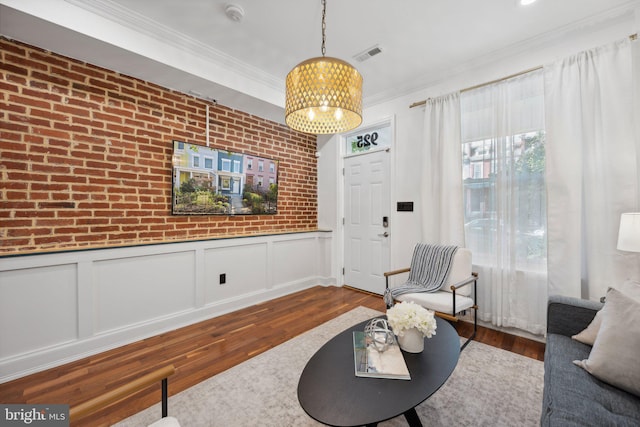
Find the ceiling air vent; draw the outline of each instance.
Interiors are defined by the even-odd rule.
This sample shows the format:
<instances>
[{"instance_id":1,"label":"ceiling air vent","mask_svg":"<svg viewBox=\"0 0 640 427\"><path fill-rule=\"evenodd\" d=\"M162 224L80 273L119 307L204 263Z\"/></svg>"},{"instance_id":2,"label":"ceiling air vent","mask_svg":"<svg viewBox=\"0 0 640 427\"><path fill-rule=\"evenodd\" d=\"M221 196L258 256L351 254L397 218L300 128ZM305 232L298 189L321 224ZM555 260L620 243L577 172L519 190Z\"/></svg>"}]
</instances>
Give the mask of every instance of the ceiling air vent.
<instances>
[{"instance_id":1,"label":"ceiling air vent","mask_svg":"<svg viewBox=\"0 0 640 427\"><path fill-rule=\"evenodd\" d=\"M377 45L375 45L358 54L354 55L354 57L358 62L362 62L382 52L381 48Z\"/></svg>"}]
</instances>

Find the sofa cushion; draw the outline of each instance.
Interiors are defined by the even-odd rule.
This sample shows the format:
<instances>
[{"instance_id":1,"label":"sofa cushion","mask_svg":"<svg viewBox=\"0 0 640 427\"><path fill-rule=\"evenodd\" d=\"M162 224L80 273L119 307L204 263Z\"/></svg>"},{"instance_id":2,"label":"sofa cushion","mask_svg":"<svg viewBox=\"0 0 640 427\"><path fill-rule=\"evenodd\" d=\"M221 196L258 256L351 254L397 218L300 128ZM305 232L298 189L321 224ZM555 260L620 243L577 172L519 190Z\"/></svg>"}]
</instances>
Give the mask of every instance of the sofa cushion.
<instances>
[{"instance_id":1,"label":"sofa cushion","mask_svg":"<svg viewBox=\"0 0 640 427\"><path fill-rule=\"evenodd\" d=\"M607 300L602 311L602 323L594 344L588 358L584 360L581 359L573 362L600 379L640 397L640 371L638 361L640 350L640 303L615 289L611 289L607 294Z\"/></svg>"},{"instance_id":2,"label":"sofa cushion","mask_svg":"<svg viewBox=\"0 0 640 427\"><path fill-rule=\"evenodd\" d=\"M437 291L439 292L427 293L412 293L400 295L395 299L398 301L411 301L424 307L430 310L437 311L443 313L454 315L459 312L471 308L474 304L473 298L459 295L456 295L456 313L453 312L453 298L451 293L443 291Z\"/></svg>"},{"instance_id":3,"label":"sofa cushion","mask_svg":"<svg viewBox=\"0 0 640 427\"><path fill-rule=\"evenodd\" d=\"M600 310L595 316L592 322L582 331L572 337L574 339L585 344L593 345L600 328L602 320L602 310ZM640 282L628 279L618 288L624 294L636 300L640 301Z\"/></svg>"},{"instance_id":4,"label":"sofa cushion","mask_svg":"<svg viewBox=\"0 0 640 427\"><path fill-rule=\"evenodd\" d=\"M588 358L591 347L573 340L568 336L557 334L548 334L546 343L543 406L544 410L541 417L541 424L545 426L640 426L640 400L635 396L601 381L571 362L575 360Z\"/></svg>"}]
</instances>

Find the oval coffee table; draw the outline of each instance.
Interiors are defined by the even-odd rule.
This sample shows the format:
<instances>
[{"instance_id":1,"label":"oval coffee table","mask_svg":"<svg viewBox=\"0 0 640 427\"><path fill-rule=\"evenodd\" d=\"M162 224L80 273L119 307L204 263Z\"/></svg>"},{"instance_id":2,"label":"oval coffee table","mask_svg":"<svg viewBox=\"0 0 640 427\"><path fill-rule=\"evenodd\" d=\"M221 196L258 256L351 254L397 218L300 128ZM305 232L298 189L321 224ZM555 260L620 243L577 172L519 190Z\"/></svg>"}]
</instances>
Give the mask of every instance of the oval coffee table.
<instances>
[{"instance_id":1,"label":"oval coffee table","mask_svg":"<svg viewBox=\"0 0 640 427\"><path fill-rule=\"evenodd\" d=\"M436 318L437 326L436 335L425 341L424 351L416 354L402 352L410 373L411 380L384 379L355 377L352 331L363 330L368 321L357 324L340 333L329 341L314 354L302 372L298 386L298 398L301 405L308 415L320 422L332 426L355 426L370 425L374 426L378 423L404 414L410 426L422 426L414 408L428 398L440 388L452 373L457 364L460 352L460 340L454 328L443 319Z\"/></svg>"}]
</instances>

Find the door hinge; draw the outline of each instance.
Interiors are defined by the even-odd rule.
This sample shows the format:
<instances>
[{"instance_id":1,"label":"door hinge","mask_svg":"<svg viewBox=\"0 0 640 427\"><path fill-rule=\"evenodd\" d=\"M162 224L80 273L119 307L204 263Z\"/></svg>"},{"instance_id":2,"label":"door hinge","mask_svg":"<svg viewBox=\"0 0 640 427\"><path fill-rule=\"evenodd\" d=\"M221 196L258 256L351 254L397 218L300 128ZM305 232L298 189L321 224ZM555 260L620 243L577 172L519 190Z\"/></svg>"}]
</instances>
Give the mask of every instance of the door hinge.
<instances>
[{"instance_id":1,"label":"door hinge","mask_svg":"<svg viewBox=\"0 0 640 427\"><path fill-rule=\"evenodd\" d=\"M345 225L345 217L343 217L342 220L342 224Z\"/></svg>"},{"instance_id":2,"label":"door hinge","mask_svg":"<svg viewBox=\"0 0 640 427\"><path fill-rule=\"evenodd\" d=\"M343 266L342 270L342 274L344 277L345 273L345 269Z\"/></svg>"},{"instance_id":3,"label":"door hinge","mask_svg":"<svg viewBox=\"0 0 640 427\"><path fill-rule=\"evenodd\" d=\"M342 174L344 177L345 173L345 168L342 168Z\"/></svg>"}]
</instances>

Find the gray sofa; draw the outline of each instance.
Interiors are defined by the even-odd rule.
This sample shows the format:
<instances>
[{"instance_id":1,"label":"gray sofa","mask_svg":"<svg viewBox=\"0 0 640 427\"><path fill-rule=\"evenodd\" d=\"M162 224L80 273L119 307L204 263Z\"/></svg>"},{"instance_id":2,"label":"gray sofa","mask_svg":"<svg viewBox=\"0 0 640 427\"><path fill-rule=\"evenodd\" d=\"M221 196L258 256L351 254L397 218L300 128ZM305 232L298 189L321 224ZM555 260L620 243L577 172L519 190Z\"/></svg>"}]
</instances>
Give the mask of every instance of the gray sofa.
<instances>
[{"instance_id":1,"label":"gray sofa","mask_svg":"<svg viewBox=\"0 0 640 427\"><path fill-rule=\"evenodd\" d=\"M549 297L547 320L547 338L544 362L544 377L543 408L541 418L541 426L635 426L640 426L640 398L597 379L581 368L573 364L573 360L587 359L592 347L573 340L571 336L577 334L589 325L595 314L603 305L597 302L557 296Z\"/></svg>"}]
</instances>

